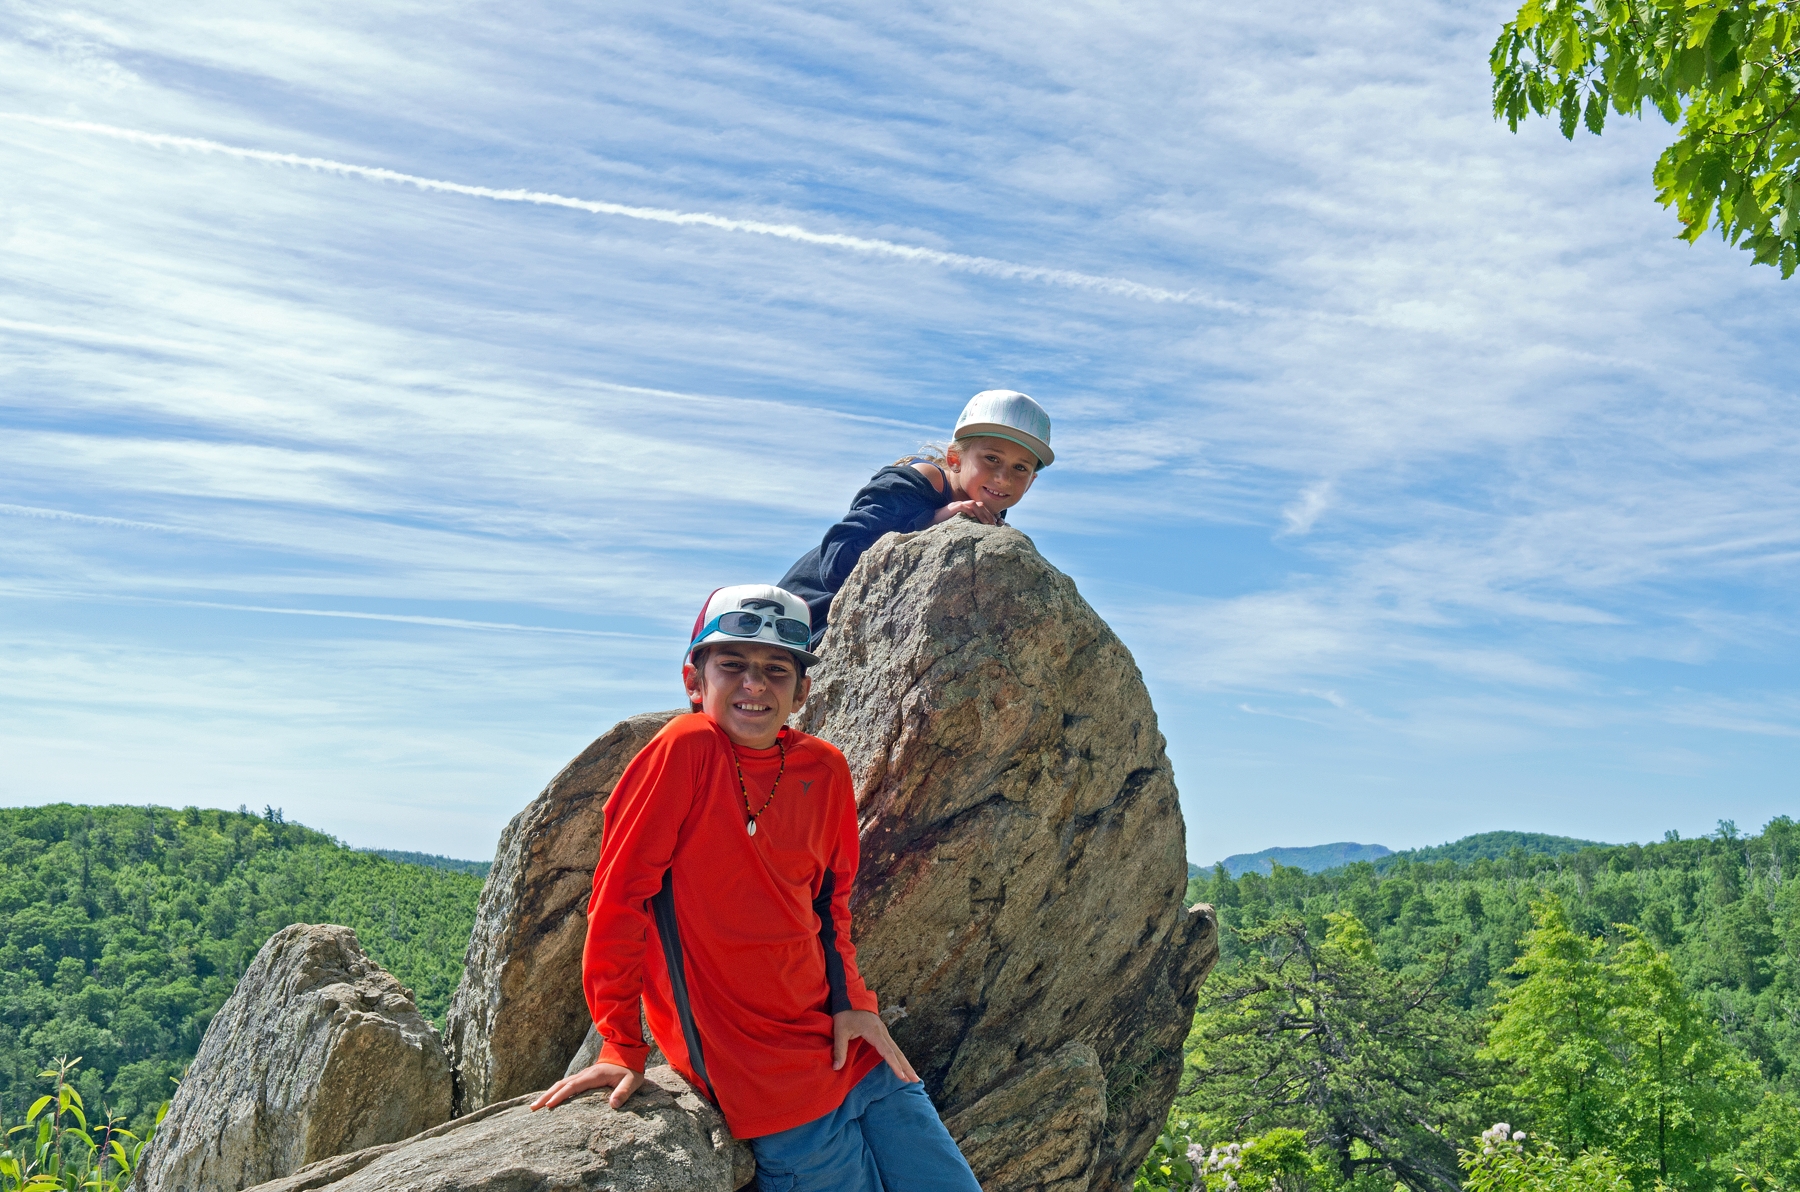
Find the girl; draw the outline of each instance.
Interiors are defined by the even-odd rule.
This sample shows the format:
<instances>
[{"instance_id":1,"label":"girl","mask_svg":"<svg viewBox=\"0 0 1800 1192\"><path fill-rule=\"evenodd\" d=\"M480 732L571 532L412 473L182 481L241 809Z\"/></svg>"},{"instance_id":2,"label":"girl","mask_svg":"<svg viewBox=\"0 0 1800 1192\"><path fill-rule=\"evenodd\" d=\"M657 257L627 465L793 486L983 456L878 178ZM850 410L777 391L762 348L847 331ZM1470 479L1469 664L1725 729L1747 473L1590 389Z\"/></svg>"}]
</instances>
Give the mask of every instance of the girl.
<instances>
[{"instance_id":1,"label":"girl","mask_svg":"<svg viewBox=\"0 0 1800 1192\"><path fill-rule=\"evenodd\" d=\"M863 553L884 533L917 531L964 513L986 524L997 524L1030 488L1037 472L1053 463L1050 419L1042 407L1026 394L1008 390L990 390L974 395L956 422L952 442L940 458L912 456L880 469L853 499L849 512L826 532L821 544L795 562L778 586L804 598L811 612L812 647L816 649L826 630L831 602Z\"/></svg>"}]
</instances>

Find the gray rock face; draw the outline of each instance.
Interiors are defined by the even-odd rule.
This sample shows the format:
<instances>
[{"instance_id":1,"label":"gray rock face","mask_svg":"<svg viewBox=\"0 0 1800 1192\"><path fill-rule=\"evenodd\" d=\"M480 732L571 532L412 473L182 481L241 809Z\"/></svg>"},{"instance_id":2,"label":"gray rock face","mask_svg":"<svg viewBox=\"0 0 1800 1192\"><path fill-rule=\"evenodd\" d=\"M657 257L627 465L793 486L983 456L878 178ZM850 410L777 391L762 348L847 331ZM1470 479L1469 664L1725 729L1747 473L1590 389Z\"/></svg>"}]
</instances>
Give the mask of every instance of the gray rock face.
<instances>
[{"instance_id":1,"label":"gray rock face","mask_svg":"<svg viewBox=\"0 0 1800 1192\"><path fill-rule=\"evenodd\" d=\"M1200 985L1217 956L1216 921L1207 907L1184 913L1184 824L1162 736L1138 667L1117 637L1020 531L958 518L917 534L885 536L864 555L839 595L801 726L843 749L857 783L862 863L852 901L860 968L885 1005L905 1012L891 1027L944 1115L973 1137L985 1120L978 1108L1024 1066L1051 1058L1072 1041L1091 1047L1104 1081L1106 1119L1093 1158L1091 1188L1126 1189L1164 1121L1180 1075L1181 1051ZM976 1148L984 1185L1027 1187L998 1146ZM1063 1127L1048 1124L1012 1137L1016 1154L1031 1154Z\"/></svg>"},{"instance_id":2,"label":"gray rock face","mask_svg":"<svg viewBox=\"0 0 1800 1192\"><path fill-rule=\"evenodd\" d=\"M547 1087L561 1077L592 1026L580 979L588 902L602 833L604 806L626 765L678 710L634 716L618 724L583 751L505 828L480 898L461 981L448 1011L446 1029L456 1074L456 1113L462 1115L489 1104Z\"/></svg>"},{"instance_id":3,"label":"gray rock face","mask_svg":"<svg viewBox=\"0 0 1800 1192\"><path fill-rule=\"evenodd\" d=\"M553 1109L533 1113L527 1107L529 1095L489 1106L398 1144L374 1148L328 1160L256 1188L256 1192L530 1192L552 1189L588 1192L732 1192L750 1182L755 1168L748 1144L731 1139L720 1116L668 1066L646 1069L648 1080L622 1111L613 1111L602 1092L584 1094Z\"/></svg>"},{"instance_id":4,"label":"gray rock face","mask_svg":"<svg viewBox=\"0 0 1800 1192\"><path fill-rule=\"evenodd\" d=\"M1104 1135L1107 1114L1105 1081L1097 1053L1087 1043L1073 1042L1048 1057L1035 1060L971 1106L947 1118L945 1123L974 1170L982 1173L983 1192L1086 1192L1090 1187Z\"/></svg>"},{"instance_id":5,"label":"gray rock face","mask_svg":"<svg viewBox=\"0 0 1800 1192\"><path fill-rule=\"evenodd\" d=\"M264 1182L329 1156L407 1138L450 1117L452 1077L436 1029L417 1012L410 992L366 956L351 928L294 924L270 937L211 1024L140 1169L140 1186L151 1192L216 1192Z\"/></svg>"}]
</instances>

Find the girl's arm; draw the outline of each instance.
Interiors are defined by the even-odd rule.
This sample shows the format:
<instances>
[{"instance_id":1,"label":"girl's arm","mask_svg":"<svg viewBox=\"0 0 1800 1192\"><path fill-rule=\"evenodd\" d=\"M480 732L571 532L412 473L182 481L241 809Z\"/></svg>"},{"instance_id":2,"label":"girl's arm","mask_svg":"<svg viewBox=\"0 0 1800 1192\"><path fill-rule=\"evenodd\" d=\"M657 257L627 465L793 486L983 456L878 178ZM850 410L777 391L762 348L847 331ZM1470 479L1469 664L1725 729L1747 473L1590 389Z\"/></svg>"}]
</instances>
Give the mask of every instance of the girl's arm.
<instances>
[{"instance_id":1,"label":"girl's arm","mask_svg":"<svg viewBox=\"0 0 1800 1192\"><path fill-rule=\"evenodd\" d=\"M914 486L891 483L883 485L872 484L859 491L848 513L827 532L821 545L821 569L829 590L837 591L864 552L884 534L891 532L912 532L934 525L938 504ZM897 479L890 473L884 479Z\"/></svg>"}]
</instances>

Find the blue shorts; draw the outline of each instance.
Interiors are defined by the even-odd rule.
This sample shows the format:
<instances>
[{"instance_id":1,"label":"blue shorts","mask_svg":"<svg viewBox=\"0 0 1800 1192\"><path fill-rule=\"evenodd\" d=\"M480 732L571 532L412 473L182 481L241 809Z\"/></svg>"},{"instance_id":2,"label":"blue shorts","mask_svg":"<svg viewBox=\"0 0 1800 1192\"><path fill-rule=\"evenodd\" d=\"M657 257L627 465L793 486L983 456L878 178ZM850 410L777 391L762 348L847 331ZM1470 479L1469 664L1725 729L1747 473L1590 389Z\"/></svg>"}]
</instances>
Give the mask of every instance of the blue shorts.
<instances>
[{"instance_id":1,"label":"blue shorts","mask_svg":"<svg viewBox=\"0 0 1800 1192\"><path fill-rule=\"evenodd\" d=\"M759 1192L982 1192L975 1177L936 1113L922 1083L903 1083L884 1062L861 1080L835 1111L792 1129L750 1140L757 1162L756 1187Z\"/></svg>"}]
</instances>

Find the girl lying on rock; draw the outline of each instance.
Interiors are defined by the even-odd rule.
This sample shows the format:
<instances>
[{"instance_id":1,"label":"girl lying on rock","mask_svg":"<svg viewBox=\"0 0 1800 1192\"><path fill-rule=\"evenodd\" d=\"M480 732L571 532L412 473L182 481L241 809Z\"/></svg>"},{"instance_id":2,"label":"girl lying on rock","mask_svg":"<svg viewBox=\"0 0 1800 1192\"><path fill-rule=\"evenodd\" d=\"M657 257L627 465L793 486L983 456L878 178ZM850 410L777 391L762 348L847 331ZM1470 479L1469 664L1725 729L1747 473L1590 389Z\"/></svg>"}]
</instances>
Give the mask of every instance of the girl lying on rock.
<instances>
[{"instance_id":1,"label":"girl lying on rock","mask_svg":"<svg viewBox=\"0 0 1800 1192\"><path fill-rule=\"evenodd\" d=\"M910 456L880 469L854 497L848 514L825 533L822 543L795 562L778 586L804 598L810 611L811 646L816 649L824 636L833 599L864 552L887 532L916 532L962 513L996 525L1030 488L1038 472L1053 462L1050 419L1041 406L1026 394L1008 390L990 390L974 395L955 424L952 443L939 454Z\"/></svg>"},{"instance_id":2,"label":"girl lying on rock","mask_svg":"<svg viewBox=\"0 0 1800 1192\"><path fill-rule=\"evenodd\" d=\"M809 691L809 629L800 597L762 584L716 590L704 603L686 650L683 678L693 712L672 719L628 765L604 809L604 829L589 908L582 983L602 1049L592 1065L564 1078L531 1104L544 1110L589 1089L610 1088L610 1105L620 1109L643 1083L647 1053L638 1006L672 1067L720 1109L733 1136L752 1143L760 1192L982 1192L903 1052L892 1039L857 968L849 901L858 866L856 807L847 763L835 746L786 725Z\"/></svg>"}]
</instances>

